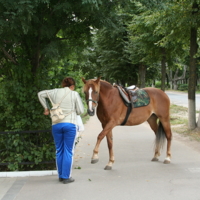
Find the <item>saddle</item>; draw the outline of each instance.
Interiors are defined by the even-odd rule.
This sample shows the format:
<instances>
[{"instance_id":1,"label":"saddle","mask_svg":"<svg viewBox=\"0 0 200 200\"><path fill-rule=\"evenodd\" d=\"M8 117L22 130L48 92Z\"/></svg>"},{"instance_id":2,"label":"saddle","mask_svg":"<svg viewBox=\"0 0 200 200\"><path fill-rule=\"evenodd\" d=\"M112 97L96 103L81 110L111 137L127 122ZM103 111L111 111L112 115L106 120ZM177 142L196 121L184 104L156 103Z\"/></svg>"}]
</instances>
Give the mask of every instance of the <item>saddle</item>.
<instances>
[{"instance_id":1,"label":"saddle","mask_svg":"<svg viewBox=\"0 0 200 200\"><path fill-rule=\"evenodd\" d=\"M122 98L126 106L129 107L130 103L132 108L134 107L134 103L138 100L138 96L137 92L136 92L139 88L134 85L127 87L122 87L115 84L114 87L117 87Z\"/></svg>"},{"instance_id":2,"label":"saddle","mask_svg":"<svg viewBox=\"0 0 200 200\"><path fill-rule=\"evenodd\" d=\"M125 88L126 87L117 86L119 85L114 84L114 86L115 88L116 86L119 91L121 97L124 103L127 107L127 110L126 115L124 120L121 124L121 125L125 125L127 121L132 109L135 108L148 105L150 101L150 99L148 93L144 90L139 88L133 85Z\"/></svg>"}]
</instances>

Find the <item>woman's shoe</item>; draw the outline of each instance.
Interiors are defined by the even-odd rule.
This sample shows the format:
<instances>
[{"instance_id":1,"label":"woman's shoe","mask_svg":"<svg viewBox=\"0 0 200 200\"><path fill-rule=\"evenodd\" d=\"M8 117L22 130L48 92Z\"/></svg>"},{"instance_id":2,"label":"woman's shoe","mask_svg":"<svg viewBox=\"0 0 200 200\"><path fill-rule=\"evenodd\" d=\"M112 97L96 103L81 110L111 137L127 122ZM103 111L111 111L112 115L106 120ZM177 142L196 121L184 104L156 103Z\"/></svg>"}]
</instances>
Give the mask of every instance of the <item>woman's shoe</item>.
<instances>
[{"instance_id":1,"label":"woman's shoe","mask_svg":"<svg viewBox=\"0 0 200 200\"><path fill-rule=\"evenodd\" d=\"M59 182L62 182L63 180L63 178L59 178Z\"/></svg>"},{"instance_id":2,"label":"woman's shoe","mask_svg":"<svg viewBox=\"0 0 200 200\"><path fill-rule=\"evenodd\" d=\"M76 181L71 177L68 179L63 179L63 184L65 184L70 183Z\"/></svg>"}]
</instances>

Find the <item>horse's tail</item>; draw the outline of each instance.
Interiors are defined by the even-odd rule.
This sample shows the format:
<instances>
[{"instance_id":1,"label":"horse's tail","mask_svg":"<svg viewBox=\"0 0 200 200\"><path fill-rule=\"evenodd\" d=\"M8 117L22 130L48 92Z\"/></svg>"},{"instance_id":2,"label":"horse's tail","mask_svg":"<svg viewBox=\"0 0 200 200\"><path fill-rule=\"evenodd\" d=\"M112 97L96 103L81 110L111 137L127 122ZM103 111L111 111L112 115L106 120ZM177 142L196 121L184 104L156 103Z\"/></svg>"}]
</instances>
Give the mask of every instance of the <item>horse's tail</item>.
<instances>
[{"instance_id":1,"label":"horse's tail","mask_svg":"<svg viewBox=\"0 0 200 200\"><path fill-rule=\"evenodd\" d=\"M162 149L164 145L166 140L166 135L162 124L159 120L158 129L156 133L155 146L158 150Z\"/></svg>"}]
</instances>

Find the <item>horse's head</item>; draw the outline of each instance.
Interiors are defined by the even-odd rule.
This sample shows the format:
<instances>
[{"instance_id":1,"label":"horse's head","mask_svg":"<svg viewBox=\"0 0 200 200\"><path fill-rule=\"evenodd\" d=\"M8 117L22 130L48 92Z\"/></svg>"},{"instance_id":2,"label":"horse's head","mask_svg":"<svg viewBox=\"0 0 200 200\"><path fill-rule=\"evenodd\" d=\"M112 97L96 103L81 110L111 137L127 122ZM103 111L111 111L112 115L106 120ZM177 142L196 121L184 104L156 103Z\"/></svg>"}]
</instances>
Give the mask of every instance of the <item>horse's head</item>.
<instances>
[{"instance_id":1,"label":"horse's head","mask_svg":"<svg viewBox=\"0 0 200 200\"><path fill-rule=\"evenodd\" d=\"M95 114L95 107L97 107L99 98L100 86L100 76L99 78L95 80L96 79L85 80L83 77L82 80L84 84L85 84L83 88L85 94L85 98L87 102L88 108L88 113L91 117L92 116Z\"/></svg>"}]
</instances>

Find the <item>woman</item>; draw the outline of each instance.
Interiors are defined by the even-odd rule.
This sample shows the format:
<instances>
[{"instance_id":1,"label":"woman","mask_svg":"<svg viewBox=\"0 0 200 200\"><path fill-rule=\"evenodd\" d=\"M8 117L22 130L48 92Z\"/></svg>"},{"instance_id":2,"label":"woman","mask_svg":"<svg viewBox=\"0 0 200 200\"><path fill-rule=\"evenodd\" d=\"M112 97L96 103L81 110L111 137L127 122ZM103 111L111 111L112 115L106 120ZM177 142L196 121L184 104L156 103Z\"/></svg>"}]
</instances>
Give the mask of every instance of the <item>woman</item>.
<instances>
[{"instance_id":1,"label":"woman","mask_svg":"<svg viewBox=\"0 0 200 200\"><path fill-rule=\"evenodd\" d=\"M84 107L82 103L81 99L79 95L76 91L72 91L75 89L75 80L70 77L66 77L62 82L62 88L58 88L50 90L45 90L38 93L38 97L40 102L44 108L44 115L49 115L49 111L46 102L46 98L50 97L53 103L57 103L61 101L60 107L65 115L64 119L58 123L52 123L52 132L56 148L56 161L59 179L59 181L63 182L64 184L74 182L74 180L71 176L73 160L75 141L77 130L77 115L84 113Z\"/></svg>"}]
</instances>

